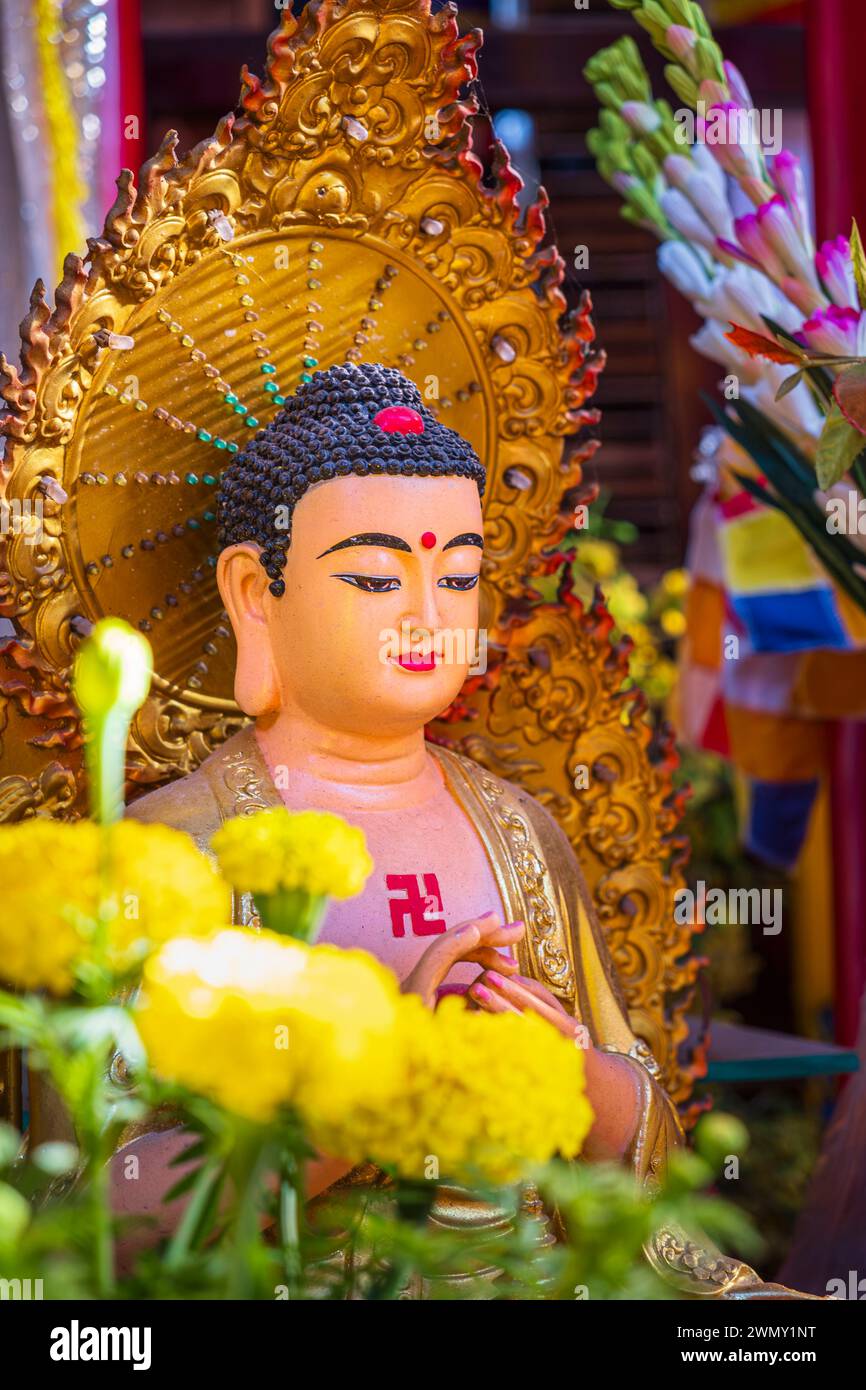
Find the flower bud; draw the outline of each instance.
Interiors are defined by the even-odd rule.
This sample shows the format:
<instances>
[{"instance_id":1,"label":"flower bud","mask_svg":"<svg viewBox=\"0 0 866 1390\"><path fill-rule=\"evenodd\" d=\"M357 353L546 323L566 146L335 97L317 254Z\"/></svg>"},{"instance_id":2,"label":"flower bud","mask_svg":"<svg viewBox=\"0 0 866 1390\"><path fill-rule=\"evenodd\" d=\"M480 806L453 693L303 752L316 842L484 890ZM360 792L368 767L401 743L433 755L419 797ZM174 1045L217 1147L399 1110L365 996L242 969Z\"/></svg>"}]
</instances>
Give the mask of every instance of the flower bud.
<instances>
[{"instance_id":1,"label":"flower bud","mask_svg":"<svg viewBox=\"0 0 866 1390\"><path fill-rule=\"evenodd\" d=\"M109 618L98 623L77 654L74 670L74 686L76 700L85 718L90 721L97 720L113 712L124 713L129 719L144 701L149 691L152 673L152 652L147 640L121 619Z\"/></svg>"}]
</instances>

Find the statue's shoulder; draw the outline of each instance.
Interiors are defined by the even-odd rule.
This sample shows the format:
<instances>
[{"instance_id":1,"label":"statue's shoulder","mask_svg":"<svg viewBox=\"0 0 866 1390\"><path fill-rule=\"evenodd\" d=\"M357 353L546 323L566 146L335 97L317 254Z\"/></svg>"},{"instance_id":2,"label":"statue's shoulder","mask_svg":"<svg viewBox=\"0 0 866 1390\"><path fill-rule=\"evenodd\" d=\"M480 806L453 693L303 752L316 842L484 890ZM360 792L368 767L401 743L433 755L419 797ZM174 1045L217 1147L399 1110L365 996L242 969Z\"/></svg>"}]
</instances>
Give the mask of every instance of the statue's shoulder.
<instances>
[{"instance_id":1,"label":"statue's shoulder","mask_svg":"<svg viewBox=\"0 0 866 1390\"><path fill-rule=\"evenodd\" d=\"M430 751L451 779L470 789L475 798L489 815L500 818L505 817L515 826L514 817L522 818L528 824L544 851L560 859L564 855L571 860L572 851L568 840L559 824L543 804L522 786L486 768L467 755L436 745L430 745Z\"/></svg>"},{"instance_id":2,"label":"statue's shoulder","mask_svg":"<svg viewBox=\"0 0 866 1390\"><path fill-rule=\"evenodd\" d=\"M244 730L213 751L197 769L137 799L127 808L126 816L143 822L164 824L184 831L192 836L202 849L206 850L211 837L233 809L229 800L229 771L234 772L256 753L255 742L248 730Z\"/></svg>"}]
</instances>

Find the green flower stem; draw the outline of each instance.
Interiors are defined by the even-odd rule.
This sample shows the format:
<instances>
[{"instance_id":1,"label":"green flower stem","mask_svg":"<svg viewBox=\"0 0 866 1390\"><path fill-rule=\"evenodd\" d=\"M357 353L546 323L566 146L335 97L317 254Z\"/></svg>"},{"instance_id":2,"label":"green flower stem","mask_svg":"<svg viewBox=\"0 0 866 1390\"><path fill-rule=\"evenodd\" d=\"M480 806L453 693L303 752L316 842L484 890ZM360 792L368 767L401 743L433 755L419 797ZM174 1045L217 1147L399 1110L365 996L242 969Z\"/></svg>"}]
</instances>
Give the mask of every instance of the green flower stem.
<instances>
[{"instance_id":1,"label":"green flower stem","mask_svg":"<svg viewBox=\"0 0 866 1390\"><path fill-rule=\"evenodd\" d=\"M122 818L124 806L125 757L127 736L130 721L126 709L116 707L88 722L88 736L85 746L85 760L88 775L91 817L98 823L107 827Z\"/></svg>"},{"instance_id":2,"label":"green flower stem","mask_svg":"<svg viewBox=\"0 0 866 1390\"><path fill-rule=\"evenodd\" d=\"M272 894L255 894L255 901L263 926L270 931L295 938L311 944L315 943L328 903L327 896L310 894L303 889L281 890Z\"/></svg>"},{"instance_id":3,"label":"green flower stem","mask_svg":"<svg viewBox=\"0 0 866 1390\"><path fill-rule=\"evenodd\" d=\"M188 1203L169 1243L164 1264L166 1270L175 1272L182 1266L190 1251L192 1244L198 1240L203 1219L213 1200L215 1190L221 1185L225 1175L225 1165L221 1157L212 1156L201 1166Z\"/></svg>"},{"instance_id":4,"label":"green flower stem","mask_svg":"<svg viewBox=\"0 0 866 1390\"><path fill-rule=\"evenodd\" d=\"M270 1146L260 1129L244 1126L239 1128L236 1145L229 1164L236 1197L231 1235L228 1293L228 1298L245 1299L255 1296L255 1272L259 1267L258 1250L262 1243L260 1217L264 1170L271 1151Z\"/></svg>"},{"instance_id":5,"label":"green flower stem","mask_svg":"<svg viewBox=\"0 0 866 1390\"><path fill-rule=\"evenodd\" d=\"M110 1202L110 1157L101 1151L103 1146L97 1143L89 1169L89 1201L93 1220L95 1265L97 1297L104 1299L112 1297L115 1289L114 1248L113 1223Z\"/></svg>"},{"instance_id":6,"label":"green flower stem","mask_svg":"<svg viewBox=\"0 0 866 1390\"><path fill-rule=\"evenodd\" d=\"M280 1185L279 1208L279 1236L290 1299L301 1298L303 1267L300 1242L300 1225L299 1216L303 1200L303 1167L296 1159L284 1161Z\"/></svg>"}]
</instances>

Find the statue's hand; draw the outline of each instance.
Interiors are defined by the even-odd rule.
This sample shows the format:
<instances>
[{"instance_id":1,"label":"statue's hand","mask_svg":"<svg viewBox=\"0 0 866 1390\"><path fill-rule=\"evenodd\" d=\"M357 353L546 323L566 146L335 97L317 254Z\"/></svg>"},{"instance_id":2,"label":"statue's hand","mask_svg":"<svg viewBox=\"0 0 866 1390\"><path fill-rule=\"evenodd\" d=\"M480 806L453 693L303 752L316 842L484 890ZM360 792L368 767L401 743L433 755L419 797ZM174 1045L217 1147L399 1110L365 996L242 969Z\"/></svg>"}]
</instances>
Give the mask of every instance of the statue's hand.
<instances>
[{"instance_id":1,"label":"statue's hand","mask_svg":"<svg viewBox=\"0 0 866 1390\"><path fill-rule=\"evenodd\" d=\"M488 968L494 967L503 972L517 971L517 963L502 955L496 948L514 945L524 935L525 927L522 921L503 926L501 917L496 912L490 912L461 924L437 936L434 942L428 947L401 986L403 993L417 993L428 1007L434 1007L437 991L454 965L461 961L476 963Z\"/></svg>"},{"instance_id":2,"label":"statue's hand","mask_svg":"<svg viewBox=\"0 0 866 1390\"><path fill-rule=\"evenodd\" d=\"M468 996L477 1006L491 1013L511 1012L534 1012L543 1017L567 1037L576 1039L586 1032L585 1028L567 1012L561 1002L541 983L516 974L506 978L498 969L493 970L488 969L469 987Z\"/></svg>"}]
</instances>

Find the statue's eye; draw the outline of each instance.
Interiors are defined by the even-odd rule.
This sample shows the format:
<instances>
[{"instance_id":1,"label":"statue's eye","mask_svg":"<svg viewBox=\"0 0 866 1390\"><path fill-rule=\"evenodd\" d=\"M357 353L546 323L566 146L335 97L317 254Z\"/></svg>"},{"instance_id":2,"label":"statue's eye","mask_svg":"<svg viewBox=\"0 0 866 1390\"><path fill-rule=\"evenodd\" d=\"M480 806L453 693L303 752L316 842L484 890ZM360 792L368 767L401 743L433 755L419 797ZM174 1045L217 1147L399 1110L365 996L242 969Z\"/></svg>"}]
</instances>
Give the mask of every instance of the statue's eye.
<instances>
[{"instance_id":1,"label":"statue's eye","mask_svg":"<svg viewBox=\"0 0 866 1390\"><path fill-rule=\"evenodd\" d=\"M366 592L373 593L383 593L400 588L400 580L396 577L390 577L370 576L358 574L338 574L333 576Z\"/></svg>"},{"instance_id":2,"label":"statue's eye","mask_svg":"<svg viewBox=\"0 0 866 1390\"><path fill-rule=\"evenodd\" d=\"M471 590L478 584L479 575L452 575L443 578L438 581L438 586L462 592Z\"/></svg>"}]
</instances>

